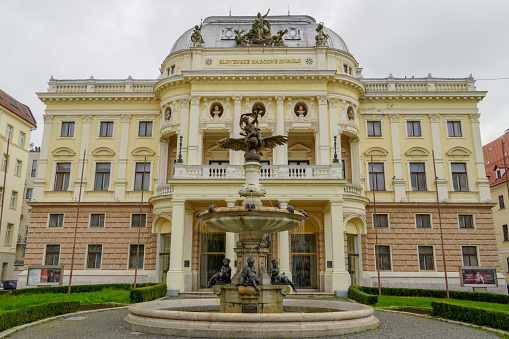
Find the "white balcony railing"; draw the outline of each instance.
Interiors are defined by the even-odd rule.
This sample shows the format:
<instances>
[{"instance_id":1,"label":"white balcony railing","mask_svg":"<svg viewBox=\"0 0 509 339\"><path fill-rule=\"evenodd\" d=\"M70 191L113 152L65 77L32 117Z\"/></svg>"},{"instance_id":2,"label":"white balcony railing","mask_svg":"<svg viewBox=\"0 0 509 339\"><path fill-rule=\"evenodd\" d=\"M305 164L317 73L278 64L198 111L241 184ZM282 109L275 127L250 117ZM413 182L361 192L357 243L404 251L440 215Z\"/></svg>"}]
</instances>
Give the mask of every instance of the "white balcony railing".
<instances>
[{"instance_id":1,"label":"white balcony railing","mask_svg":"<svg viewBox=\"0 0 509 339\"><path fill-rule=\"evenodd\" d=\"M158 185L156 189L158 195L171 195L173 192L173 186L172 186L169 184L160 184L162 185Z\"/></svg>"}]
</instances>

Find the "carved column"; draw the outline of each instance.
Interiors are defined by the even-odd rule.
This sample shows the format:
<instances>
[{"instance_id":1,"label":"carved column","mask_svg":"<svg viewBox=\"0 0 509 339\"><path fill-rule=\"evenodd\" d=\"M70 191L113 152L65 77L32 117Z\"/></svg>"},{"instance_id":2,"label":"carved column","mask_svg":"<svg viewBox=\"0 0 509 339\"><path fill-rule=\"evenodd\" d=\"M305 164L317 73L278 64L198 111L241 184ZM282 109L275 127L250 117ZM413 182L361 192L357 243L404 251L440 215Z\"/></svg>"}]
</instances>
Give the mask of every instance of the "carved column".
<instances>
[{"instance_id":1,"label":"carved column","mask_svg":"<svg viewBox=\"0 0 509 339\"><path fill-rule=\"evenodd\" d=\"M172 223L171 246L170 266L167 275L167 288L170 295L178 295L178 292L184 291L184 272L183 268L184 242L185 238L184 234L185 226L185 200L172 200Z\"/></svg>"},{"instance_id":2,"label":"carved column","mask_svg":"<svg viewBox=\"0 0 509 339\"><path fill-rule=\"evenodd\" d=\"M360 148L360 139L358 138L350 138L350 146L351 160L350 158L351 166L351 173L352 183L354 184L361 185L361 181L360 179L361 175L361 171Z\"/></svg>"},{"instance_id":3,"label":"carved column","mask_svg":"<svg viewBox=\"0 0 509 339\"><path fill-rule=\"evenodd\" d=\"M54 115L50 114L46 114L43 116L44 122L43 137L41 147L39 161L38 160L37 176L34 182L34 186L33 199L36 200L43 199L44 192L46 184L46 172L48 160L48 148L50 140L52 126Z\"/></svg>"},{"instance_id":4,"label":"carved column","mask_svg":"<svg viewBox=\"0 0 509 339\"><path fill-rule=\"evenodd\" d=\"M188 141L188 165L197 165L202 162L198 160L198 131L199 119L200 97L198 96L193 96L191 99L191 104L189 116Z\"/></svg>"},{"instance_id":5,"label":"carved column","mask_svg":"<svg viewBox=\"0 0 509 339\"><path fill-rule=\"evenodd\" d=\"M318 96L318 104L319 126L319 141L320 165L329 165L331 162L329 156L330 151L329 134L329 124L328 113L327 96Z\"/></svg>"},{"instance_id":6,"label":"carved column","mask_svg":"<svg viewBox=\"0 0 509 339\"><path fill-rule=\"evenodd\" d=\"M391 133L392 143L393 159L394 177L393 182L395 193L395 201L397 202L406 201L405 180L403 177L402 172L401 156L400 147L399 122L400 115L396 113L390 113L389 115L391 123Z\"/></svg>"},{"instance_id":7,"label":"carved column","mask_svg":"<svg viewBox=\"0 0 509 339\"><path fill-rule=\"evenodd\" d=\"M429 115L431 123L432 140L434 155L435 156L437 183L438 192L440 202L448 199L447 181L444 176L443 159L441 143L439 122L440 118L440 113L430 113Z\"/></svg>"},{"instance_id":8,"label":"carved column","mask_svg":"<svg viewBox=\"0 0 509 339\"><path fill-rule=\"evenodd\" d=\"M74 183L74 200L78 200L80 188L81 174L81 170L83 166L83 157L84 153L87 149L90 139L90 129L91 125L92 115L88 114L82 115L82 128L81 145L80 150L78 156L79 161L78 164L78 173L76 179ZM88 183L86 177L87 170L86 166L88 162L88 154L85 160L85 171L83 175L83 181L82 196L83 198ZM88 152L90 155L90 150ZM91 170L94 171L94 169Z\"/></svg>"},{"instance_id":9,"label":"carved column","mask_svg":"<svg viewBox=\"0 0 509 339\"><path fill-rule=\"evenodd\" d=\"M129 127L131 115L125 114L120 116L122 121L120 142L119 161L118 167L117 178L114 183L115 185L115 200L124 201L127 184L126 175L128 150L129 134Z\"/></svg>"},{"instance_id":10,"label":"carved column","mask_svg":"<svg viewBox=\"0 0 509 339\"><path fill-rule=\"evenodd\" d=\"M241 138L240 132L241 132L240 124L241 110L242 96L234 96L233 99L234 103L233 114L233 133L232 138ZM239 151L230 151L230 157L232 165L242 165L244 162L243 156L243 152Z\"/></svg>"},{"instance_id":11,"label":"carved column","mask_svg":"<svg viewBox=\"0 0 509 339\"><path fill-rule=\"evenodd\" d=\"M285 96L275 96L276 104L276 135L285 135L284 122L284 102ZM288 165L288 145L286 144L275 147L273 158L273 163L276 165Z\"/></svg>"},{"instance_id":12,"label":"carved column","mask_svg":"<svg viewBox=\"0 0 509 339\"><path fill-rule=\"evenodd\" d=\"M346 270L345 259L345 231L343 219L343 200L335 200L330 202L330 214L325 220L325 227L331 228L328 232L331 236L333 246L332 249L332 266L333 266L331 274L331 290L334 291L337 296L346 296L348 291L350 275Z\"/></svg>"},{"instance_id":13,"label":"carved column","mask_svg":"<svg viewBox=\"0 0 509 339\"><path fill-rule=\"evenodd\" d=\"M185 98L180 100L181 106L181 115L180 113L181 123L179 137L181 136L183 137L182 144L182 156L184 164L188 163L188 148L189 126L189 107L190 99Z\"/></svg>"},{"instance_id":14,"label":"carved column","mask_svg":"<svg viewBox=\"0 0 509 339\"><path fill-rule=\"evenodd\" d=\"M480 130L480 121L479 123L480 113L471 113L470 116L472 128L474 143L474 149L476 166L477 176L477 184L479 192L479 197L481 202L490 201L491 197L489 182L485 174L485 167L482 149L482 144Z\"/></svg>"},{"instance_id":15,"label":"carved column","mask_svg":"<svg viewBox=\"0 0 509 339\"><path fill-rule=\"evenodd\" d=\"M292 275L290 265L290 231L283 231L278 233L278 255L280 272L285 274L286 276L291 277ZM279 201L281 208L287 208L289 200L284 200L280 199Z\"/></svg>"},{"instance_id":16,"label":"carved column","mask_svg":"<svg viewBox=\"0 0 509 339\"><path fill-rule=\"evenodd\" d=\"M168 141L164 139L160 139L159 144L159 157L158 178L158 183L159 185L167 183L166 182L167 177L167 173L168 155L169 145Z\"/></svg>"}]
</instances>

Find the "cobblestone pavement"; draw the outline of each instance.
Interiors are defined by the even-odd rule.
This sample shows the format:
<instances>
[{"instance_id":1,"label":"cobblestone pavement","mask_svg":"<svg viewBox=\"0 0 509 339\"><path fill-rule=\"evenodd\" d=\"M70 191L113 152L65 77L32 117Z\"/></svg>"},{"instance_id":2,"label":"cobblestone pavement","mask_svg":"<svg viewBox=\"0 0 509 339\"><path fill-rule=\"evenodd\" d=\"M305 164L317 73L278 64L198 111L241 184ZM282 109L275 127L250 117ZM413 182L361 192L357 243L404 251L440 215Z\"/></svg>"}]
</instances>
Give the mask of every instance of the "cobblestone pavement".
<instances>
[{"instance_id":1,"label":"cobblestone pavement","mask_svg":"<svg viewBox=\"0 0 509 339\"><path fill-rule=\"evenodd\" d=\"M123 319L128 313L127 309L115 309L83 314L56 320L28 327L12 334L9 338L33 339L87 339L94 338L105 339L144 338L155 339L172 337L160 335L149 335L137 332L132 332L122 326ZM342 336L339 338L382 338L386 339L411 338L431 338L435 339L448 338L474 338L478 339L485 338L498 338L496 334L486 332L470 327L438 321L416 316L385 312L376 312L376 316L380 319L381 327L376 330L355 334ZM326 337L329 339L334 337Z\"/></svg>"}]
</instances>

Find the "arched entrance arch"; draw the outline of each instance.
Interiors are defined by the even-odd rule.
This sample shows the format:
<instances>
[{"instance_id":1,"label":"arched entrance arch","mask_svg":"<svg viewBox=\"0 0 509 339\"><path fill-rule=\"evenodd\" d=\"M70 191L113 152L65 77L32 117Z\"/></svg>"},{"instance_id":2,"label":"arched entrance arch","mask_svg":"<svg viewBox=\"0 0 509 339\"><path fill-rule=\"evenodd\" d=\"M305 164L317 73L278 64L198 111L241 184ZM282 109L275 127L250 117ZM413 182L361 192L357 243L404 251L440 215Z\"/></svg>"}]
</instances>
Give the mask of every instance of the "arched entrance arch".
<instances>
[{"instance_id":1,"label":"arched entrance arch","mask_svg":"<svg viewBox=\"0 0 509 339\"><path fill-rule=\"evenodd\" d=\"M347 269L350 275L350 283L353 285L358 285L361 283L362 269L361 250L360 252L361 244L361 240L360 238L361 234L366 234L366 224L364 215L354 214L347 217L344 222L345 224L345 230L347 241Z\"/></svg>"},{"instance_id":2,"label":"arched entrance arch","mask_svg":"<svg viewBox=\"0 0 509 339\"><path fill-rule=\"evenodd\" d=\"M157 245L158 255L156 261L158 280L160 282L166 282L166 278L170 263L171 241L172 221L171 216L164 214L155 214L154 216L152 229L154 233L158 233L157 241Z\"/></svg>"}]
</instances>

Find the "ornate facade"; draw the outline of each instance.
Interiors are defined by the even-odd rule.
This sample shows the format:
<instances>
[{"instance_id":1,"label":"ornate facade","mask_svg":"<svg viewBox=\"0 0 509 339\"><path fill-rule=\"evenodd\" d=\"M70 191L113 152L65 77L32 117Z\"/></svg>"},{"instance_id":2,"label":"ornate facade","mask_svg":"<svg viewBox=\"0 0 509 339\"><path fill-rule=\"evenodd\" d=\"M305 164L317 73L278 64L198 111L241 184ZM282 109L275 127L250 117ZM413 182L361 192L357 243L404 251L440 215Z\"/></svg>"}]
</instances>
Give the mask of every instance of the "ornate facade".
<instances>
[{"instance_id":1,"label":"ornate facade","mask_svg":"<svg viewBox=\"0 0 509 339\"><path fill-rule=\"evenodd\" d=\"M263 135L288 135L290 142L262 155L262 182L268 193L264 205L289 204L310 213L304 224L291 231L267 235L271 258L278 258L281 271L291 277L297 288L344 294L350 284L376 285L375 251L372 200L376 191L379 256L383 286L417 286L443 289L443 271L435 197L432 151L435 155L438 192L443 205L442 216L451 287L460 289L457 267L467 262L484 266L496 266L497 256L488 182L485 175L480 136L477 104L487 93L476 90L474 78L447 79L443 78L364 78L345 42L333 31L317 24L310 16L268 16L261 27L284 38L284 43L237 46L240 31L255 30L255 17L212 17L181 35L161 65L159 79L147 80L62 80L50 79L48 92L37 94L47 106L44 123L44 134L32 205L32 218L25 267L51 261L69 268L83 155L86 155L74 278L79 282L133 281L133 246L137 241L141 188L145 189L141 234L140 279L144 281L166 281L170 290L189 291L202 290L225 256L234 260L235 235L207 229L194 215L214 202L217 206L233 206L240 198L237 192L244 179L242 153L219 148L215 142L226 137L240 137L239 117L259 104L265 111L259 122Z\"/></svg>"}]
</instances>

